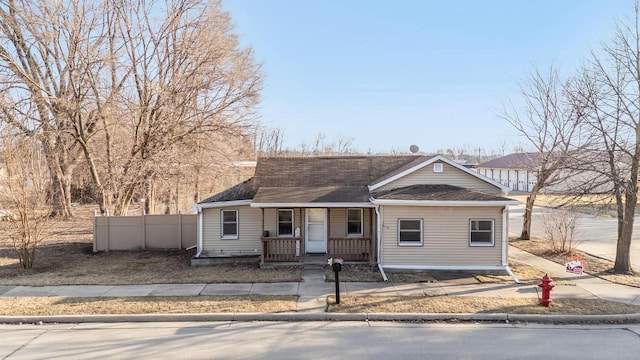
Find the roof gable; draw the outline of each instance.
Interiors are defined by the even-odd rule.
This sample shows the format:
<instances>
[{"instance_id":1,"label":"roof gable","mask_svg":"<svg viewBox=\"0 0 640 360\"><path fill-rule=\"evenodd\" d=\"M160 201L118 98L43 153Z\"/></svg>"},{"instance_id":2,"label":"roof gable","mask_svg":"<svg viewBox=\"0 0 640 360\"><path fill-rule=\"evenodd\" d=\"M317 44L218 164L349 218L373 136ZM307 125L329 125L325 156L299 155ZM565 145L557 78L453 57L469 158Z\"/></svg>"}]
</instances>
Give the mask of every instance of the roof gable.
<instances>
[{"instance_id":1,"label":"roof gable","mask_svg":"<svg viewBox=\"0 0 640 360\"><path fill-rule=\"evenodd\" d=\"M437 155L420 161L415 161L411 164L406 164L412 166L406 166L402 169L397 169L401 171L395 171L386 176L379 179L376 182L369 185L370 192L379 189L384 186L408 175L412 174L429 165L438 162L443 162L461 171L466 175L480 180L493 186L499 189L503 192L508 192L509 188L504 186L469 169L441 155Z\"/></svg>"}]
</instances>

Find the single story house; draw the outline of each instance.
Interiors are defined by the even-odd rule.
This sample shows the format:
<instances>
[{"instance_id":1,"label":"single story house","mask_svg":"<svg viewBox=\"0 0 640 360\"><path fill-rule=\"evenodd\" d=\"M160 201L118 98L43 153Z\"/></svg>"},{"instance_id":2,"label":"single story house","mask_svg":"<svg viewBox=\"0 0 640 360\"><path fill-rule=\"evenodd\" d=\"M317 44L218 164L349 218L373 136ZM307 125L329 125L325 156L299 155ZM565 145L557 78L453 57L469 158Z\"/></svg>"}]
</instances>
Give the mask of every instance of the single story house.
<instances>
[{"instance_id":1,"label":"single story house","mask_svg":"<svg viewBox=\"0 0 640 360\"><path fill-rule=\"evenodd\" d=\"M367 261L377 265L385 279L384 269L467 270L505 270L513 277L507 262L508 208L519 202L505 197L508 188L442 156L407 155L400 156L267 157L258 159L254 176L195 205L198 215L197 257L243 256L249 254L260 255L262 262L299 262L308 254L324 254L328 257L341 257L346 260Z\"/></svg>"}]
</instances>

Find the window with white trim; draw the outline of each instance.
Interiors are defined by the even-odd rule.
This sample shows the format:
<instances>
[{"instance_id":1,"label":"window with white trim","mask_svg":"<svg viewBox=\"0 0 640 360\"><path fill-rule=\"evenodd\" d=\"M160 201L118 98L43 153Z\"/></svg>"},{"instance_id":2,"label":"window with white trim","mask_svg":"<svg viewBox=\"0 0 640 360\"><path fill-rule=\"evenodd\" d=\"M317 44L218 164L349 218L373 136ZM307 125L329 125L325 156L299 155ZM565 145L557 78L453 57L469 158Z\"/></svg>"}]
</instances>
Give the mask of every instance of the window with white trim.
<instances>
[{"instance_id":1,"label":"window with white trim","mask_svg":"<svg viewBox=\"0 0 640 360\"><path fill-rule=\"evenodd\" d=\"M423 219L398 219L398 246L423 246Z\"/></svg>"},{"instance_id":2,"label":"window with white trim","mask_svg":"<svg viewBox=\"0 0 640 360\"><path fill-rule=\"evenodd\" d=\"M238 239L238 229L239 231L238 222L238 210L221 210L221 235L222 239Z\"/></svg>"},{"instance_id":3,"label":"window with white trim","mask_svg":"<svg viewBox=\"0 0 640 360\"><path fill-rule=\"evenodd\" d=\"M494 219L470 219L469 224L469 242L470 246L494 246Z\"/></svg>"},{"instance_id":4,"label":"window with white trim","mask_svg":"<svg viewBox=\"0 0 640 360\"><path fill-rule=\"evenodd\" d=\"M363 235L363 209L349 208L347 211L347 236L359 236Z\"/></svg>"},{"instance_id":5,"label":"window with white trim","mask_svg":"<svg viewBox=\"0 0 640 360\"><path fill-rule=\"evenodd\" d=\"M294 214L292 209L278 209L277 237L292 237L293 235Z\"/></svg>"},{"instance_id":6,"label":"window with white trim","mask_svg":"<svg viewBox=\"0 0 640 360\"><path fill-rule=\"evenodd\" d=\"M433 166L433 170L435 173L439 173L443 172L443 163L434 163Z\"/></svg>"}]
</instances>

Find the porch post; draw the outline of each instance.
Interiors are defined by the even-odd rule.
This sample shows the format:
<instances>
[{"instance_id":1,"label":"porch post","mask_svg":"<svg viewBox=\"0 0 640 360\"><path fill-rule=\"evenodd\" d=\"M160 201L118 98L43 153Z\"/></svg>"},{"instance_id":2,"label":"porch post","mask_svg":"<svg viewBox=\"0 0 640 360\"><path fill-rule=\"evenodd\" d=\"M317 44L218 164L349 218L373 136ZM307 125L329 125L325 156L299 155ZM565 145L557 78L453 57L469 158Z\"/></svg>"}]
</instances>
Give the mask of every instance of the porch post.
<instances>
[{"instance_id":1,"label":"porch post","mask_svg":"<svg viewBox=\"0 0 640 360\"><path fill-rule=\"evenodd\" d=\"M263 208L261 208L261 224L262 222L261 229L260 239L261 249L261 264L264 264L265 262L265 244L262 240L262 238L264 234L264 213L265 209Z\"/></svg>"},{"instance_id":2,"label":"porch post","mask_svg":"<svg viewBox=\"0 0 640 360\"><path fill-rule=\"evenodd\" d=\"M335 252L335 249L330 249L329 246L330 242L329 240L331 237L331 212L330 214L331 208L327 208L327 220L326 218L327 224L327 241L326 246L327 244L326 252L327 256L330 252L330 250L334 250Z\"/></svg>"},{"instance_id":3,"label":"porch post","mask_svg":"<svg viewBox=\"0 0 640 360\"><path fill-rule=\"evenodd\" d=\"M331 236L331 223L330 218L331 220L331 213L330 215L331 208L327 208L327 238L328 240Z\"/></svg>"},{"instance_id":4,"label":"porch post","mask_svg":"<svg viewBox=\"0 0 640 360\"><path fill-rule=\"evenodd\" d=\"M369 261L371 265L373 265L375 260L375 253L374 255L375 243L374 228L376 220L378 219L374 219L374 209L370 208L369 214L370 220L370 245L369 254L370 252Z\"/></svg>"},{"instance_id":5,"label":"porch post","mask_svg":"<svg viewBox=\"0 0 640 360\"><path fill-rule=\"evenodd\" d=\"M300 225L301 223L300 229L301 255L300 260L306 253L305 239L306 233L306 219L305 208L300 208Z\"/></svg>"}]
</instances>

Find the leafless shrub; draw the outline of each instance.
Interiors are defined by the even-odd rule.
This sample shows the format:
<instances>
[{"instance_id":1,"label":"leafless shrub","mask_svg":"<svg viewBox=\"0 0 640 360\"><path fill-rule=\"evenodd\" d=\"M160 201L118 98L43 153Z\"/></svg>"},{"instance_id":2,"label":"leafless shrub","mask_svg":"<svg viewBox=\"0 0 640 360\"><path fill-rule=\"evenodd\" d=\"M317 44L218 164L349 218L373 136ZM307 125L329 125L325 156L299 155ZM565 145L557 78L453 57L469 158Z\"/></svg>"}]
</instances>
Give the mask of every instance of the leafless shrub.
<instances>
[{"instance_id":1,"label":"leafless shrub","mask_svg":"<svg viewBox=\"0 0 640 360\"><path fill-rule=\"evenodd\" d=\"M47 223L53 211L48 198L50 194L45 167L44 156L41 149L33 139L17 137L8 138L3 136L0 154L4 169L5 178L0 191L0 202L6 221L1 228L5 234L3 240L8 241L15 250L21 264L23 268L28 269L33 267L36 257L36 251L38 247L48 234Z\"/></svg>"},{"instance_id":2,"label":"leafless shrub","mask_svg":"<svg viewBox=\"0 0 640 360\"><path fill-rule=\"evenodd\" d=\"M542 219L544 232L547 239L551 242L553 250L557 252L568 253L572 251L576 244L575 237L577 231L576 227L580 214L574 211L570 208L558 208L554 209L550 209L542 213Z\"/></svg>"}]
</instances>

